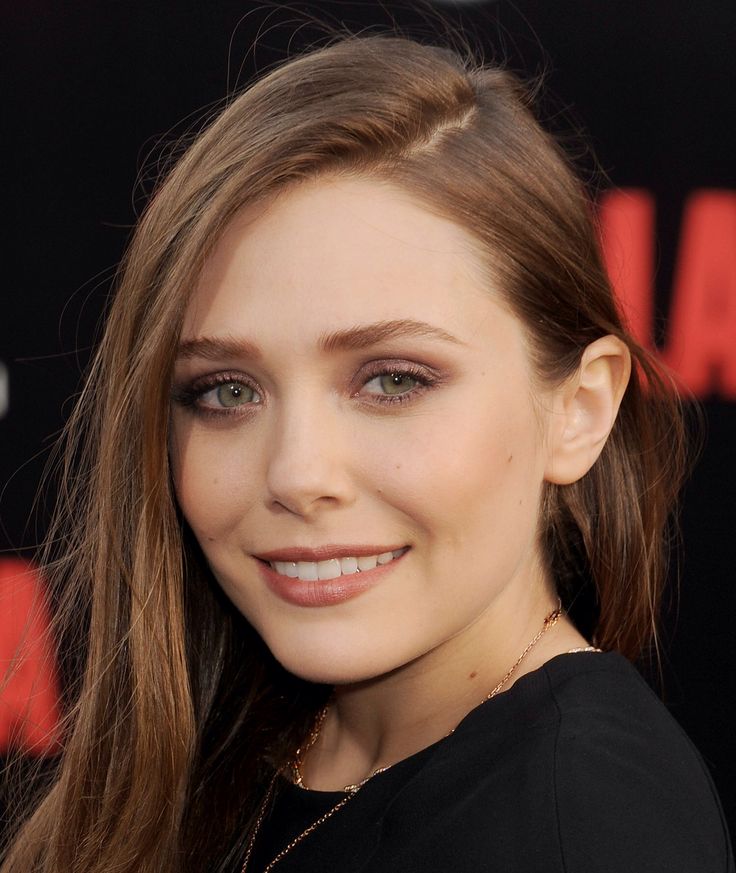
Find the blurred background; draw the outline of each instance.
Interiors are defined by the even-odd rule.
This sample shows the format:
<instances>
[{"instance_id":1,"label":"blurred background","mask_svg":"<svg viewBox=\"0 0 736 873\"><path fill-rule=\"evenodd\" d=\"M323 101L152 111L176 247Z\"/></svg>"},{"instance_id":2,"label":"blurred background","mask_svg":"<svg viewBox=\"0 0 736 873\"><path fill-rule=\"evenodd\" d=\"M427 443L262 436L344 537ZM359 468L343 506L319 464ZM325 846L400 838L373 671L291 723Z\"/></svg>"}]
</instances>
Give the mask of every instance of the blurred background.
<instances>
[{"instance_id":1,"label":"blurred background","mask_svg":"<svg viewBox=\"0 0 736 873\"><path fill-rule=\"evenodd\" d=\"M3 112L7 151L2 162L5 228L0 303L0 664L11 655L18 620L38 581L25 569L45 528L45 510L31 512L45 461L77 391L131 227L172 144L191 134L225 94L324 36L319 24L368 31L398 26L408 35L435 42L448 26L462 31L475 49L529 78L544 77L539 116L569 145L600 204L608 268L639 338L658 349L705 410L705 445L683 501L681 557L665 616L664 700L707 760L733 831L736 818L735 698L732 677L736 669L736 104L736 4L731 0L494 0L487 2L366 2L256 3L232 0L76 0L74 4L26 0L2 9ZM23 696L22 682L0 699L0 756L7 747ZM53 722L55 677L50 673L32 680L46 691L34 698L38 725ZM39 755L53 750L52 745L21 731L19 742ZM48 662L41 650L32 652L39 665Z\"/></svg>"}]
</instances>

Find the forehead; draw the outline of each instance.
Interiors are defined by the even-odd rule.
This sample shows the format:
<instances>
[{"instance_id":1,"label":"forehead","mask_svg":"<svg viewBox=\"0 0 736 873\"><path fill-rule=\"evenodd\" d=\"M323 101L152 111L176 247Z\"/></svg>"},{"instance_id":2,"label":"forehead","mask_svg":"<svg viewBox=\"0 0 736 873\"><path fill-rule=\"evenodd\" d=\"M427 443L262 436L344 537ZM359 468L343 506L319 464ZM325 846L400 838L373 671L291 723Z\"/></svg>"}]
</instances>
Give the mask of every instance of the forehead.
<instances>
[{"instance_id":1,"label":"forehead","mask_svg":"<svg viewBox=\"0 0 736 873\"><path fill-rule=\"evenodd\" d=\"M269 201L247 207L230 224L207 261L189 305L182 332L185 337L234 332L240 329L267 333L275 325L282 334L290 329L304 341L310 332L338 329L350 323L418 317L458 333L476 332L480 322L499 315L500 302L483 271L475 240L459 225L430 211L396 186L377 180L335 178L308 182L285 191Z\"/></svg>"}]
</instances>

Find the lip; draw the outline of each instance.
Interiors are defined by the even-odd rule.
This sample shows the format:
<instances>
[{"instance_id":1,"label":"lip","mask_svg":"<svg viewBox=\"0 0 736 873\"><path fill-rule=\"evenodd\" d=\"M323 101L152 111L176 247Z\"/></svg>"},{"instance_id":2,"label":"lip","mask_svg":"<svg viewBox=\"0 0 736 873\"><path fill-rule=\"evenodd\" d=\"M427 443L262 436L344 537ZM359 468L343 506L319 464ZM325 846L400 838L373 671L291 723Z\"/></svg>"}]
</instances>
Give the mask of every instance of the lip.
<instances>
[{"instance_id":1,"label":"lip","mask_svg":"<svg viewBox=\"0 0 736 873\"><path fill-rule=\"evenodd\" d=\"M304 607L320 607L338 604L353 598L374 587L385 579L405 557L409 549L405 553L386 564L378 565L370 570L341 576L334 579L305 582L297 578L286 577L272 569L265 559L258 560L258 568L269 589L281 599L291 604ZM278 556L267 560L294 560L294 558L281 558L285 554L313 555L320 550L303 550L296 549L269 553ZM347 551L343 555L333 549L325 557L357 557L381 553L372 551ZM309 557L300 560L321 560Z\"/></svg>"},{"instance_id":2,"label":"lip","mask_svg":"<svg viewBox=\"0 0 736 873\"><path fill-rule=\"evenodd\" d=\"M263 561L287 561L292 562L305 561L318 562L332 558L361 557L383 554L405 548L405 544L393 545L387 545L327 544L316 548L294 547L279 549L253 555L254 557Z\"/></svg>"}]
</instances>

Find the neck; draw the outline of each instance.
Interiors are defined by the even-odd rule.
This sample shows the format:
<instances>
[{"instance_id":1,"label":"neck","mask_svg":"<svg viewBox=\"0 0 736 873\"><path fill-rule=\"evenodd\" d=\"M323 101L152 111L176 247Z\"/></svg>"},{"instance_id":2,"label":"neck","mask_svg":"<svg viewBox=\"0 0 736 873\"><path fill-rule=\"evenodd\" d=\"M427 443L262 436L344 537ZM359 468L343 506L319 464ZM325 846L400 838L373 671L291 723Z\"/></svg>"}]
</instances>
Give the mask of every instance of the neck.
<instances>
[{"instance_id":1,"label":"neck","mask_svg":"<svg viewBox=\"0 0 736 873\"><path fill-rule=\"evenodd\" d=\"M501 598L470 627L419 658L375 679L336 687L332 704L315 741L302 758L301 771L305 786L316 790L339 790L345 785L360 782L379 768L390 766L443 738L497 686L537 634L543 629L545 619L559 606L556 597L546 593L536 597L530 595L522 611L518 600L506 607ZM548 627L499 690L507 691L519 678L568 648L587 644L563 615L553 627Z\"/></svg>"}]
</instances>

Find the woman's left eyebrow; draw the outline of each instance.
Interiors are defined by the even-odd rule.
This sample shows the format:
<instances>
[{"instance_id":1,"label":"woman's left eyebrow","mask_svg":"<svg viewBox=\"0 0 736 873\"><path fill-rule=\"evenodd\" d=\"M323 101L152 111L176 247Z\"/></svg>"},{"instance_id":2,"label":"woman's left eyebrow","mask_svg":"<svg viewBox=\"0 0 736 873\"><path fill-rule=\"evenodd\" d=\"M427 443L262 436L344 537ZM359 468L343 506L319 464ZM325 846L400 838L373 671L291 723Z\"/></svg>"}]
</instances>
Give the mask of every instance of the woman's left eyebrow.
<instances>
[{"instance_id":1,"label":"woman's left eyebrow","mask_svg":"<svg viewBox=\"0 0 736 873\"><path fill-rule=\"evenodd\" d=\"M356 350L368 347L389 339L407 337L433 338L456 344L465 345L461 340L439 327L423 322L411 319L398 319L371 324L323 334L320 338L319 345L320 349L325 352L331 352L339 350Z\"/></svg>"},{"instance_id":2,"label":"woman's left eyebrow","mask_svg":"<svg viewBox=\"0 0 736 873\"><path fill-rule=\"evenodd\" d=\"M465 343L442 328L428 323L411 319L391 320L329 332L320 336L318 343L319 350L326 353L338 351L351 351L363 349L391 339L407 337L430 338L461 345ZM178 346L177 359L189 359L197 357L212 360L227 358L245 358L259 360L264 355L257 344L244 338L226 337L198 337L182 341Z\"/></svg>"}]
</instances>

